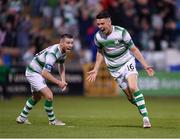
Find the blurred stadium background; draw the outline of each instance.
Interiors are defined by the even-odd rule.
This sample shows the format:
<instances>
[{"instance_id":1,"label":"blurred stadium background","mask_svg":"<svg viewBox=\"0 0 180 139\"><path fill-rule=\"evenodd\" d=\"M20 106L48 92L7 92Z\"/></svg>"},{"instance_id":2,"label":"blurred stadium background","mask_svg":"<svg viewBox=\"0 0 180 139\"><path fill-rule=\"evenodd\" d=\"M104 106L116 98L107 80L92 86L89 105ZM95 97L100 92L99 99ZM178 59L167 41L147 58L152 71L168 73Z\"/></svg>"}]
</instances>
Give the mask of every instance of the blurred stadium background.
<instances>
[{"instance_id":1,"label":"blurred stadium background","mask_svg":"<svg viewBox=\"0 0 180 139\"><path fill-rule=\"evenodd\" d=\"M104 96L108 97L113 96L116 98L123 94L116 84L107 72L105 65L102 65L97 80L95 84L88 84L85 80L87 71L91 69L94 63L96 54L96 49L94 46L93 37L97 30L94 18L97 13L102 10L108 10L112 17L112 21L114 25L118 25L126 28L130 33L134 41L134 42L141 51L148 62L153 65L156 71L156 75L152 78L147 77L140 64L137 61L137 67L140 72L139 85L145 96L162 98L166 96L172 101L179 98L180 94L180 0L94 0L0 0L0 91L1 101L8 100L6 103L15 103L14 100L18 96L27 96L31 95L29 86L24 75L26 65L30 62L34 55L34 54L51 45L59 42L59 36L63 33L71 33L75 38L74 48L72 53L68 54L68 58L66 62L66 77L69 84L68 88L65 94L62 94L58 87L50 83L49 84L50 88L54 91L55 95L71 97L69 96ZM57 71L56 69L52 72L58 77ZM16 115L21 108L19 105ZM18 99L17 100L25 101L25 99Z\"/></svg>"}]
</instances>

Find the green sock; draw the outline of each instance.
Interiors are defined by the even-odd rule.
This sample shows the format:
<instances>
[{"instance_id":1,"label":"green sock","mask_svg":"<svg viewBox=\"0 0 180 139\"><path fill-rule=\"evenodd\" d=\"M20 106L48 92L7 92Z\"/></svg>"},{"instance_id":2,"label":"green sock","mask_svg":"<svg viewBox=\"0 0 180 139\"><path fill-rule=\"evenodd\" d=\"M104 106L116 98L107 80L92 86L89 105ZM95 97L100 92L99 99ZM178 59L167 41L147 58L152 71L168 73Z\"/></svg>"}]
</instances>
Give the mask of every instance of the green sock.
<instances>
[{"instance_id":1,"label":"green sock","mask_svg":"<svg viewBox=\"0 0 180 139\"><path fill-rule=\"evenodd\" d=\"M44 106L46 113L47 111L49 121L52 122L56 119L55 115L53 111L52 101L45 100L45 102Z\"/></svg>"},{"instance_id":2,"label":"green sock","mask_svg":"<svg viewBox=\"0 0 180 139\"><path fill-rule=\"evenodd\" d=\"M144 96L143 95L140 91L137 91L133 94L136 105L141 115L144 117L148 116L148 114L145 104Z\"/></svg>"},{"instance_id":3,"label":"green sock","mask_svg":"<svg viewBox=\"0 0 180 139\"><path fill-rule=\"evenodd\" d=\"M30 98L26 101L26 104L23 109L21 113L20 114L21 117L23 118L27 118L29 113L32 108L37 102L38 101L33 100L32 97Z\"/></svg>"}]
</instances>

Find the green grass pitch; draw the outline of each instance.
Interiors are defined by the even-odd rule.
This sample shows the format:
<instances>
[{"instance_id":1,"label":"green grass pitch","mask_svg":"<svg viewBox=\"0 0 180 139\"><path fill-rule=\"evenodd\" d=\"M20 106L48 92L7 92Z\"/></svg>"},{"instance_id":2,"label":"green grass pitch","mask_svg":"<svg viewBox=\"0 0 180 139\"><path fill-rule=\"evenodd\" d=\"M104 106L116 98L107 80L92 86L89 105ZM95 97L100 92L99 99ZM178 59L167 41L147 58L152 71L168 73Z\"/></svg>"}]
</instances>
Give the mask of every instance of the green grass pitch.
<instances>
[{"instance_id":1,"label":"green grass pitch","mask_svg":"<svg viewBox=\"0 0 180 139\"><path fill-rule=\"evenodd\" d=\"M29 119L32 123L32 125L20 125L15 122L15 119L22 109L24 105L27 98L14 98L9 101L0 101L0 138L10 137L17 138L21 137L26 138L34 138L38 137L45 138L61 138L59 137L67 138L65 137L74 138L86 138L90 137L103 138L132 138L152 138L156 137L167 138L180 137L180 98L146 98L146 103L149 113L152 125L152 129L142 129L142 120L135 106L131 105L126 99L125 97L107 98L99 98L77 97L68 97L56 96L54 100L54 109L56 117L66 122L67 126L52 126L48 125L47 116L43 108L43 101L37 104L32 110L29 116Z\"/></svg>"}]
</instances>

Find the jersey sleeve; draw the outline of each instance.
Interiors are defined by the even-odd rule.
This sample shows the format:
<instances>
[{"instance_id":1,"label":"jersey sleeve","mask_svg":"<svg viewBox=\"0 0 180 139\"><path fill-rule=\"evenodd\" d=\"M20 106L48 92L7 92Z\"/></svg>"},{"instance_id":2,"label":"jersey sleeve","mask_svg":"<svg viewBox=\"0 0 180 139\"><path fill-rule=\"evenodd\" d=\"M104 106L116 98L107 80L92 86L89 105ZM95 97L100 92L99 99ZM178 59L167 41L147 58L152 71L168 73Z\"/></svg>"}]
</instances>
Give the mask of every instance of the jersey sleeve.
<instances>
[{"instance_id":1,"label":"jersey sleeve","mask_svg":"<svg viewBox=\"0 0 180 139\"><path fill-rule=\"evenodd\" d=\"M44 68L45 69L50 72L51 72L52 68L55 63L57 59L55 54L53 53L48 53L46 56L46 60Z\"/></svg>"},{"instance_id":2,"label":"jersey sleeve","mask_svg":"<svg viewBox=\"0 0 180 139\"><path fill-rule=\"evenodd\" d=\"M129 49L135 46L133 41L130 35L126 29L124 29L122 33L122 36L123 40Z\"/></svg>"},{"instance_id":3,"label":"jersey sleeve","mask_svg":"<svg viewBox=\"0 0 180 139\"><path fill-rule=\"evenodd\" d=\"M102 49L103 46L102 46L100 42L99 43L95 34L94 38L94 42L98 49Z\"/></svg>"}]
</instances>

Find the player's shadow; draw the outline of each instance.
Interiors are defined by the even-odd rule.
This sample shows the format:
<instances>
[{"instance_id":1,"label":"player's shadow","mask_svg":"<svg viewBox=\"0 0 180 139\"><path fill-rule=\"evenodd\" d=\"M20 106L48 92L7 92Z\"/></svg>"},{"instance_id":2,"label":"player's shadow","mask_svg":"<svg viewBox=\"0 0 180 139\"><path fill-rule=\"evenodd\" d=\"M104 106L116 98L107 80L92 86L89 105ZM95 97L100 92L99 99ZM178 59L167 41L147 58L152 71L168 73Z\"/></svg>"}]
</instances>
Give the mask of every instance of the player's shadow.
<instances>
[{"instance_id":1,"label":"player's shadow","mask_svg":"<svg viewBox=\"0 0 180 139\"><path fill-rule=\"evenodd\" d=\"M138 128L142 128L142 126L136 125L108 125L108 127L127 127Z\"/></svg>"}]
</instances>

